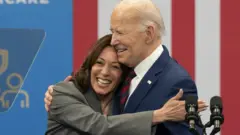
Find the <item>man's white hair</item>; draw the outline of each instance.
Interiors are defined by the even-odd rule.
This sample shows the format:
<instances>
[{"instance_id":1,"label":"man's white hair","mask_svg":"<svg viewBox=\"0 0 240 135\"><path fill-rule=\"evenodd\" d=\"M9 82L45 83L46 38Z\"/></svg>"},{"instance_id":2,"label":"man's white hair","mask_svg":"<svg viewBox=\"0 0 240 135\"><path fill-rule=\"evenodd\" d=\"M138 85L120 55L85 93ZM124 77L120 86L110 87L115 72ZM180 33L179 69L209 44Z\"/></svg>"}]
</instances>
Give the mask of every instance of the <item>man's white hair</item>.
<instances>
[{"instance_id":1,"label":"man's white hair","mask_svg":"<svg viewBox=\"0 0 240 135\"><path fill-rule=\"evenodd\" d=\"M160 38L164 35L165 29L164 22L161 14L159 8L150 0L121 0L117 7L124 7L128 8L133 9L138 12L137 13L137 14L140 18L142 26L141 28L146 29L146 27L151 26L153 26L152 25L156 27L157 33Z\"/></svg>"}]
</instances>

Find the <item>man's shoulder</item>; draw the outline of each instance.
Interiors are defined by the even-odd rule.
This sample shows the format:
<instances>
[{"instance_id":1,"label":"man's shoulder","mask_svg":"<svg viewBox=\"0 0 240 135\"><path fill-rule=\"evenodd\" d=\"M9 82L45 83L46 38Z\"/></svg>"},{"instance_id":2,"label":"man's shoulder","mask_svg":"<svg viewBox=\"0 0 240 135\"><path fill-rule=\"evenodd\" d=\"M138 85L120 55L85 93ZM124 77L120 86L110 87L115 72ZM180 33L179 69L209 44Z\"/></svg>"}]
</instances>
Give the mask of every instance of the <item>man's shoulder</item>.
<instances>
[{"instance_id":1,"label":"man's shoulder","mask_svg":"<svg viewBox=\"0 0 240 135\"><path fill-rule=\"evenodd\" d=\"M166 65L166 70L168 70L170 75L176 77L189 77L190 75L188 71L186 70L184 66L179 63L178 63L176 59L171 58L167 66Z\"/></svg>"}]
</instances>

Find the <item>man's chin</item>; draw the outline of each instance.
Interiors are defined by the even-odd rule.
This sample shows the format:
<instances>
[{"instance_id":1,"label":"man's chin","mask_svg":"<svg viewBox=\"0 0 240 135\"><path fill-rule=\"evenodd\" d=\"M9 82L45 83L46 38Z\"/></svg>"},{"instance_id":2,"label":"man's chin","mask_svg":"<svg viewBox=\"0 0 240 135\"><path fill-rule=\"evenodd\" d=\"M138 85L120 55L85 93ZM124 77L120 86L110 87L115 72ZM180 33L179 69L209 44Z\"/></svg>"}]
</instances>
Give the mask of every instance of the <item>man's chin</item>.
<instances>
[{"instance_id":1,"label":"man's chin","mask_svg":"<svg viewBox=\"0 0 240 135\"><path fill-rule=\"evenodd\" d=\"M127 62L125 58L121 57L118 57L118 61L122 64L126 65Z\"/></svg>"},{"instance_id":2,"label":"man's chin","mask_svg":"<svg viewBox=\"0 0 240 135\"><path fill-rule=\"evenodd\" d=\"M119 55L121 56L118 56L118 61L122 64L129 67L133 67L132 66L133 63L131 63L130 58L125 56L125 58L123 55Z\"/></svg>"},{"instance_id":3,"label":"man's chin","mask_svg":"<svg viewBox=\"0 0 240 135\"><path fill-rule=\"evenodd\" d=\"M133 67L132 64L128 61L119 61L120 63L128 67Z\"/></svg>"}]
</instances>

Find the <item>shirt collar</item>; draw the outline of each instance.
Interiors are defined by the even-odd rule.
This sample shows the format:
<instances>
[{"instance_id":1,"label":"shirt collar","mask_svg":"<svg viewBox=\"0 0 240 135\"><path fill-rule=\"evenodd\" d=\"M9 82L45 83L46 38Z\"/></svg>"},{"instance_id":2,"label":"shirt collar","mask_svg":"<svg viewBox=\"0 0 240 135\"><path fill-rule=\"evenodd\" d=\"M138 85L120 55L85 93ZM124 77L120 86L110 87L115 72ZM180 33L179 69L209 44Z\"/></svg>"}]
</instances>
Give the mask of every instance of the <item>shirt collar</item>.
<instances>
[{"instance_id":1,"label":"shirt collar","mask_svg":"<svg viewBox=\"0 0 240 135\"><path fill-rule=\"evenodd\" d=\"M134 69L135 72L138 77L143 77L151 67L154 63L161 55L163 51L163 48L161 44L151 53L151 54L137 65Z\"/></svg>"}]
</instances>

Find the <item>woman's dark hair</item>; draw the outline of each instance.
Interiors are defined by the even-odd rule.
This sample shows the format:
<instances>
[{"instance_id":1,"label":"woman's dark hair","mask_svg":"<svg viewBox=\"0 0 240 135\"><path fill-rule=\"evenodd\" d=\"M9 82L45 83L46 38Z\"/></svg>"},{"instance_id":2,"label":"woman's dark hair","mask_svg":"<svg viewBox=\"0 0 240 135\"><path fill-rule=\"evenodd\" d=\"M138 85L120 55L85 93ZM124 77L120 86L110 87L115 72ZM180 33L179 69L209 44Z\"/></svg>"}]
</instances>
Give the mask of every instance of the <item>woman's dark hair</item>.
<instances>
[{"instance_id":1,"label":"woman's dark hair","mask_svg":"<svg viewBox=\"0 0 240 135\"><path fill-rule=\"evenodd\" d=\"M71 80L79 90L84 93L84 92L88 90L91 85L90 82L90 74L92 66L93 66L101 53L105 48L110 46L111 47L110 43L111 43L112 34L108 34L110 35L106 35L98 40L97 41L92 47L86 58L78 71L74 74L72 79ZM126 73L127 75L129 68L125 66L121 64L120 63L121 67L122 71L123 71L120 84L121 84L122 80L126 77Z\"/></svg>"}]
</instances>

